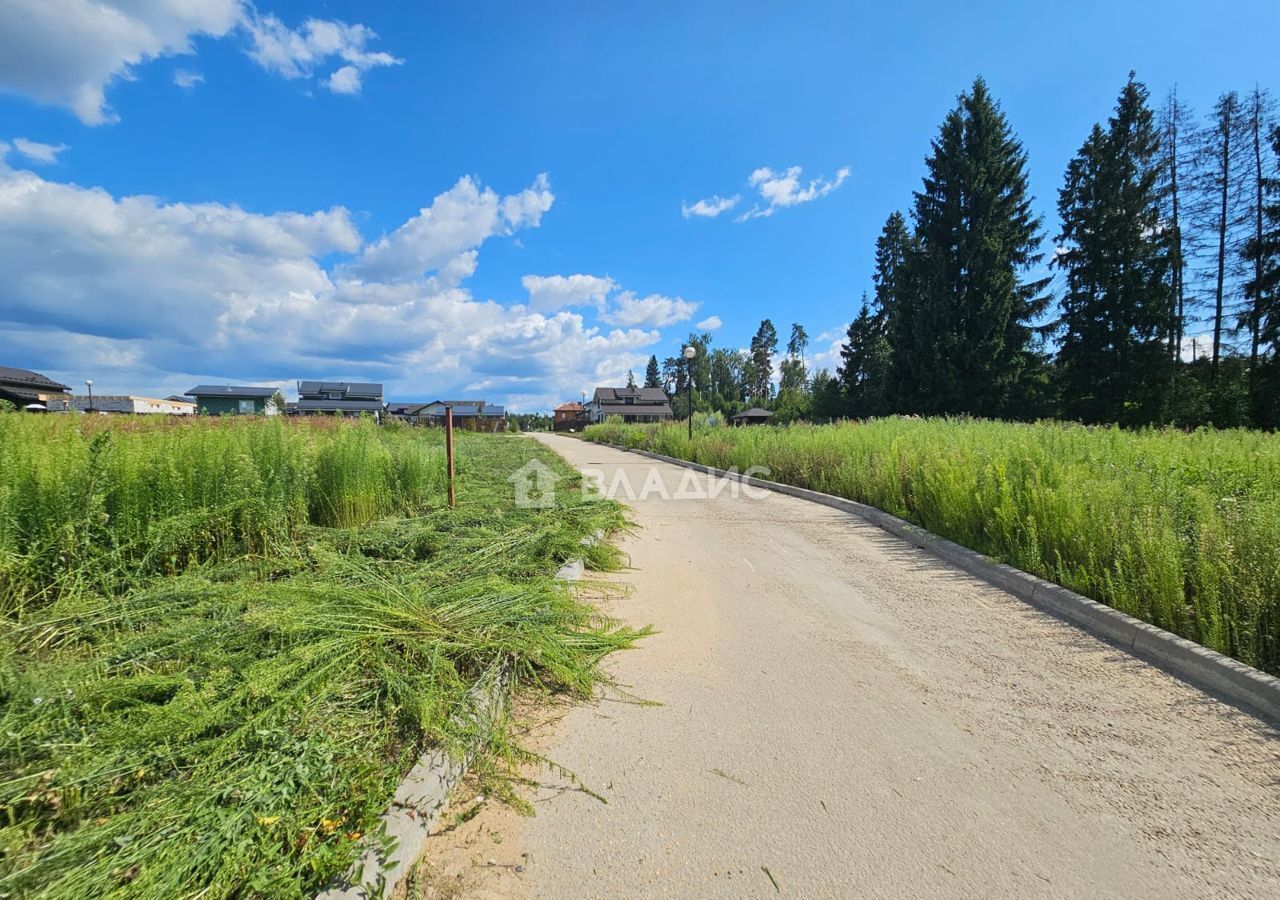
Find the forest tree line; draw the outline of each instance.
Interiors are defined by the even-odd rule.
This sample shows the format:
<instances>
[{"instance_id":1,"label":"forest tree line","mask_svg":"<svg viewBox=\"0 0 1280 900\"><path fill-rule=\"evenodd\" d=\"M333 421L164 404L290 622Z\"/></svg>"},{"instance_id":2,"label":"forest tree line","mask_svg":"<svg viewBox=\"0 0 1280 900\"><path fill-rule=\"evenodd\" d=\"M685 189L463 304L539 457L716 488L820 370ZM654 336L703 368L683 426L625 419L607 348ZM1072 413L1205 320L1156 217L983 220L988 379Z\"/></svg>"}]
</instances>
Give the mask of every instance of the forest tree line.
<instances>
[{"instance_id":1,"label":"forest tree line","mask_svg":"<svg viewBox=\"0 0 1280 900\"><path fill-rule=\"evenodd\" d=\"M677 414L686 415L688 378L693 380L695 409L730 413L755 404L775 410L778 419L964 414L1022 420L1055 417L1093 423L1280 427L1280 133L1267 91L1225 92L1205 115L1197 118L1173 91L1154 109L1147 90L1131 73L1108 120L1095 125L1067 167L1058 198L1059 230L1048 253L1044 222L1033 213L1026 152L981 77L945 117L926 159L926 174L908 213L890 213L876 242L872 288L849 326L837 371L808 371L809 337L801 324L793 324L784 345L772 321L764 319L747 350L712 348L710 332L691 333L695 357L650 358L643 383L672 393Z\"/></svg>"}]
</instances>

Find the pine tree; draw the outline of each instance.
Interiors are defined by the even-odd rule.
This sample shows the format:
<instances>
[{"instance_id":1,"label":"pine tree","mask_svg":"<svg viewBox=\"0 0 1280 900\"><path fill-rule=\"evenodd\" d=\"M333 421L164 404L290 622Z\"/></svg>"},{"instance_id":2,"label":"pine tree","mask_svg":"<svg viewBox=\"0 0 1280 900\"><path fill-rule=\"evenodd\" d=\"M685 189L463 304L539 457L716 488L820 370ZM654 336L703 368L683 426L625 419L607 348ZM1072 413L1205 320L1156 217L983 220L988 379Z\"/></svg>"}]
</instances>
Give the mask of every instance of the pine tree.
<instances>
[{"instance_id":1,"label":"pine tree","mask_svg":"<svg viewBox=\"0 0 1280 900\"><path fill-rule=\"evenodd\" d=\"M1040 262L1040 220L1032 213L1024 150L980 77L944 120L929 157L922 190L916 193L913 213L918 250L911 255L912 296L907 343L894 345L895 356L911 352L919 363L907 379L909 407L928 412L1010 415L1021 388L1019 383L1039 364L1034 351L1035 321L1048 308L1047 278L1026 280L1029 271Z\"/></svg>"},{"instance_id":2,"label":"pine tree","mask_svg":"<svg viewBox=\"0 0 1280 900\"><path fill-rule=\"evenodd\" d=\"M644 386L648 388L661 387L661 374L658 361L655 355L651 355L646 368Z\"/></svg>"},{"instance_id":3,"label":"pine tree","mask_svg":"<svg viewBox=\"0 0 1280 900\"><path fill-rule=\"evenodd\" d=\"M1063 410L1068 417L1093 422L1150 423L1163 417L1172 366L1166 343L1171 274L1168 234L1161 228L1159 139L1143 85L1131 74L1105 131L1097 125L1069 165L1058 201L1063 231L1056 264L1065 271L1067 284L1059 325L1063 330L1057 365L1063 391Z\"/></svg>"},{"instance_id":4,"label":"pine tree","mask_svg":"<svg viewBox=\"0 0 1280 900\"><path fill-rule=\"evenodd\" d=\"M766 405L772 397L772 383L773 357L777 351L778 340L776 330L770 319L765 318L761 323L750 344L749 356L744 376L749 398Z\"/></svg>"},{"instance_id":5,"label":"pine tree","mask_svg":"<svg viewBox=\"0 0 1280 900\"><path fill-rule=\"evenodd\" d=\"M629 389L635 389L637 385L633 370L628 370L627 374L626 387Z\"/></svg>"}]
</instances>

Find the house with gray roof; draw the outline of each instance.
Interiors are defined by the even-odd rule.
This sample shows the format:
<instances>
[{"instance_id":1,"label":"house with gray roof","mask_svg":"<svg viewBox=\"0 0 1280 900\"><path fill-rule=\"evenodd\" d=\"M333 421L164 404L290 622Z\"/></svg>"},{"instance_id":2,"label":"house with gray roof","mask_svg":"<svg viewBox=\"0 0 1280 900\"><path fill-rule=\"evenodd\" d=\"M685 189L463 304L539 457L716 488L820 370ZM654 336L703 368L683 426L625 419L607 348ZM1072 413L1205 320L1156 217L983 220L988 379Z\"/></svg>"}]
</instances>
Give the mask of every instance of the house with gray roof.
<instances>
[{"instance_id":1,"label":"house with gray roof","mask_svg":"<svg viewBox=\"0 0 1280 900\"><path fill-rule=\"evenodd\" d=\"M610 387L596 387L592 398L586 405L588 422L599 423L611 416L621 417L625 422L658 422L671 420L674 416L668 396L663 389L655 387L614 388Z\"/></svg>"},{"instance_id":2,"label":"house with gray roof","mask_svg":"<svg viewBox=\"0 0 1280 900\"><path fill-rule=\"evenodd\" d=\"M346 416L357 416L367 413L380 420L384 412L383 385L376 383L356 383L321 381L300 381L298 387L297 413L301 415L311 415L324 414Z\"/></svg>"}]
</instances>

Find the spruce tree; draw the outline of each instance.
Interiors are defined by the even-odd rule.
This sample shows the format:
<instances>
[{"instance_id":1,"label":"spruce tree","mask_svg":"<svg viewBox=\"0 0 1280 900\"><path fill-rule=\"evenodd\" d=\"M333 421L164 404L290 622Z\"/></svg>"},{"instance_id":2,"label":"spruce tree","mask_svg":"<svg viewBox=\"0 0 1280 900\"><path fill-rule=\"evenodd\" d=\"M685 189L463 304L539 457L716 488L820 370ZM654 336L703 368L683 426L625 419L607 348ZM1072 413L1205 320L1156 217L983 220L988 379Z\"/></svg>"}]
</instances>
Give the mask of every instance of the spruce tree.
<instances>
[{"instance_id":1,"label":"spruce tree","mask_svg":"<svg viewBox=\"0 0 1280 900\"><path fill-rule=\"evenodd\" d=\"M1131 73L1106 130L1097 125L1069 165L1058 203L1063 230L1056 264L1065 271L1067 284L1059 324L1063 331L1057 364L1065 416L1089 422L1152 423L1163 418L1173 362L1166 347L1171 276L1170 241L1161 217L1159 139L1144 87Z\"/></svg>"},{"instance_id":2,"label":"spruce tree","mask_svg":"<svg viewBox=\"0 0 1280 900\"><path fill-rule=\"evenodd\" d=\"M1191 240L1194 230L1187 227L1186 204L1186 182L1191 153L1190 147L1192 114L1188 106L1179 99L1175 87L1169 93L1160 115L1160 169L1162 185L1162 216L1168 230L1171 269L1168 336L1171 358L1180 360L1188 311L1186 284L1187 260L1195 251Z\"/></svg>"},{"instance_id":3,"label":"spruce tree","mask_svg":"<svg viewBox=\"0 0 1280 900\"><path fill-rule=\"evenodd\" d=\"M644 387L650 388L661 387L662 379L661 373L656 355L651 355L646 368Z\"/></svg>"},{"instance_id":4,"label":"spruce tree","mask_svg":"<svg viewBox=\"0 0 1280 900\"><path fill-rule=\"evenodd\" d=\"M847 329L847 340L841 349L842 364L838 370L838 376L848 407L848 414L855 418L864 418L885 414L888 410L887 393L891 354L886 332L883 307L879 302L873 307L864 293L860 313Z\"/></svg>"},{"instance_id":5,"label":"spruce tree","mask_svg":"<svg viewBox=\"0 0 1280 900\"><path fill-rule=\"evenodd\" d=\"M909 345L894 345L894 354L913 353L918 363L907 380L907 411L1014 416L1023 381L1042 363L1035 351L1035 321L1048 308L1047 279L1028 277L1040 260L1041 222L1032 212L1024 149L980 77L943 121L929 157L922 190L916 192L914 210L916 251L911 254L910 277L912 291Z\"/></svg>"}]
</instances>

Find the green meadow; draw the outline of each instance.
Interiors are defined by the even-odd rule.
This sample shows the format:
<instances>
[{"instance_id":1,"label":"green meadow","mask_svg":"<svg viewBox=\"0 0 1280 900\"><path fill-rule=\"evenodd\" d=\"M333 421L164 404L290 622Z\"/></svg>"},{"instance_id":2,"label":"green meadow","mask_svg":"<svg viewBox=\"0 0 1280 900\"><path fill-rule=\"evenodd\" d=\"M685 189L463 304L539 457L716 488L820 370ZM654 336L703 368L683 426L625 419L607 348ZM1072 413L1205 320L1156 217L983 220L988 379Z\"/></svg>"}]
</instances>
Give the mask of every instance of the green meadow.
<instances>
[{"instance_id":1,"label":"green meadow","mask_svg":"<svg viewBox=\"0 0 1280 900\"><path fill-rule=\"evenodd\" d=\"M1273 674L1280 674L1280 435L1244 430L1131 430L1052 423L1018 424L960 419L888 418L820 426L697 428L691 444L683 425L627 425L607 423L586 429L585 438L654 451L723 468L769 467L770 479L863 502Z\"/></svg>"},{"instance_id":2,"label":"green meadow","mask_svg":"<svg viewBox=\"0 0 1280 900\"><path fill-rule=\"evenodd\" d=\"M552 576L565 559L585 555L596 570L617 567L616 553L606 544L583 548L582 538L623 524L618 505L583 498L576 474L534 441L509 436L459 435L457 509L447 507L442 438L432 431L329 420L208 419L183 421L9 414L0 422L0 896L62 898L305 897L348 869L403 775L425 748L485 741L494 749L512 746L502 728L480 735L466 714L472 686L503 665L523 688L588 695L600 682L599 660L639 636L603 617ZM554 509L518 509L507 476L533 457L554 469L560 485Z\"/></svg>"}]
</instances>

